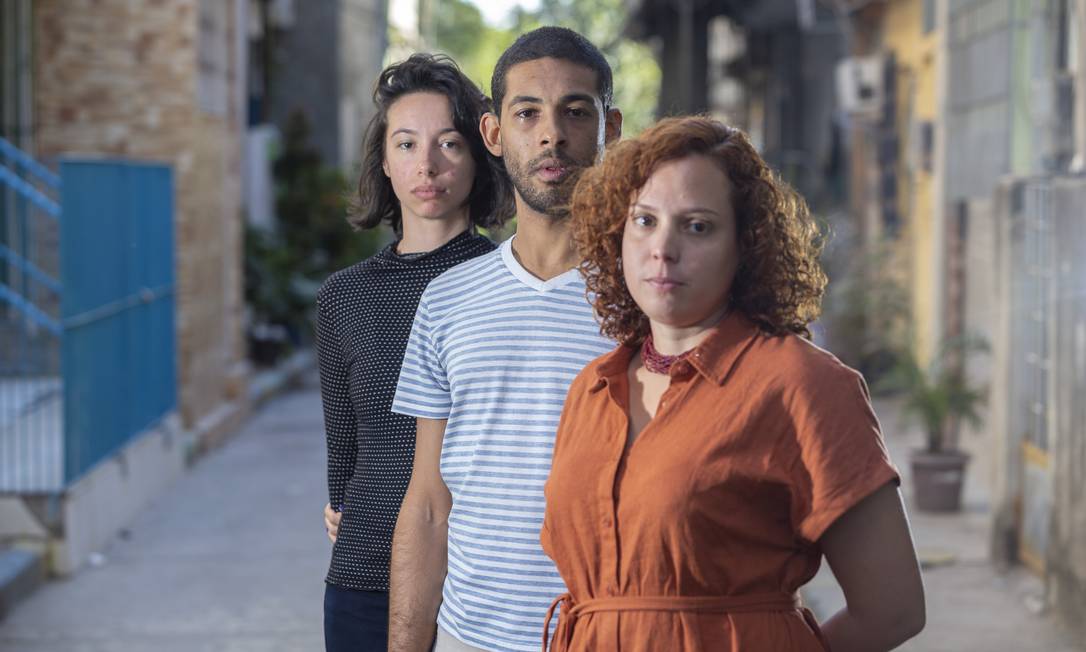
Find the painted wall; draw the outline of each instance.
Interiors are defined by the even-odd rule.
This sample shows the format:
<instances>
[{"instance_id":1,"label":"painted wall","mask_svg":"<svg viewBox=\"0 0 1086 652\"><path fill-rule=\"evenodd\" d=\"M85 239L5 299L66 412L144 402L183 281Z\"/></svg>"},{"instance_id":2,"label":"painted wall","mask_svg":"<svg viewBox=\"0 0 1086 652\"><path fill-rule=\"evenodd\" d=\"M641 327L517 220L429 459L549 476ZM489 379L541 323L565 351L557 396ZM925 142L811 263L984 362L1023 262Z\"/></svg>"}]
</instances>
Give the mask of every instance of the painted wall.
<instances>
[{"instance_id":1,"label":"painted wall","mask_svg":"<svg viewBox=\"0 0 1086 652\"><path fill-rule=\"evenodd\" d=\"M307 0L295 3L294 19L277 37L271 96L268 100L269 119L282 130L293 112L302 110L309 122L313 141L326 165L337 166L350 173L359 156L362 134L371 115L374 84L381 69L387 42L387 3L377 0Z\"/></svg>"},{"instance_id":2,"label":"painted wall","mask_svg":"<svg viewBox=\"0 0 1086 652\"><path fill-rule=\"evenodd\" d=\"M924 0L896 0L888 4L884 18L884 48L893 55L895 64L896 125L898 149L898 212L904 219L900 245L908 252L902 257L909 261L905 281L910 293L915 343L921 360L929 361L937 346L942 332L943 240L940 229L944 229L939 198L935 194L934 174L936 167L935 130L943 127L939 118L938 58L943 56L940 50L941 36L938 29L924 30ZM925 126L931 131L925 135Z\"/></svg>"},{"instance_id":3,"label":"painted wall","mask_svg":"<svg viewBox=\"0 0 1086 652\"><path fill-rule=\"evenodd\" d=\"M388 43L387 32L387 2L380 0L342 0L340 27L341 92L339 126L340 164L347 173L353 172L361 156L361 142L366 126L375 112L372 102L372 96L377 77L380 73Z\"/></svg>"},{"instance_id":4,"label":"painted wall","mask_svg":"<svg viewBox=\"0 0 1086 652\"><path fill-rule=\"evenodd\" d=\"M295 2L294 21L277 38L273 83L268 103L269 119L283 130L290 115L296 111L302 111L308 120L312 143L320 152L323 162L329 165L338 165L340 156L338 99L341 93L340 56L339 4L338 0L306 0L303 7L301 2Z\"/></svg>"}]
</instances>

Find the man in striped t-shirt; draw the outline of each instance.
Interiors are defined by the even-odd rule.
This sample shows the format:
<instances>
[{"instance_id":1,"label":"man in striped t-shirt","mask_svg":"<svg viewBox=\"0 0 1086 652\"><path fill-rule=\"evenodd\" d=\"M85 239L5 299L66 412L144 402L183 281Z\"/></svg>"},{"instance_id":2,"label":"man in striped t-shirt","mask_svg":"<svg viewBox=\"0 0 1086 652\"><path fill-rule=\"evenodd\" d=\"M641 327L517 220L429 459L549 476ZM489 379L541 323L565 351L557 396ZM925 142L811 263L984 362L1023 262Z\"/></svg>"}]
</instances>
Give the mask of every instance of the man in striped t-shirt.
<instances>
[{"instance_id":1,"label":"man in striped t-shirt","mask_svg":"<svg viewBox=\"0 0 1086 652\"><path fill-rule=\"evenodd\" d=\"M555 431L569 384L587 362L615 347L600 335L578 271L565 211L578 171L594 163L621 129L621 113L611 106L611 70L597 48L571 30L546 26L522 36L500 57L492 78L495 112L484 117L480 128L491 152L503 158L516 190L517 234L493 252L452 268L432 281L422 296L409 340L392 410L418 418L413 475L397 522L392 551L389 649L397 652L429 650L436 638L435 650L539 650L544 617L551 600L566 589L538 540L544 510L543 485L549 473Z\"/></svg>"}]
</instances>

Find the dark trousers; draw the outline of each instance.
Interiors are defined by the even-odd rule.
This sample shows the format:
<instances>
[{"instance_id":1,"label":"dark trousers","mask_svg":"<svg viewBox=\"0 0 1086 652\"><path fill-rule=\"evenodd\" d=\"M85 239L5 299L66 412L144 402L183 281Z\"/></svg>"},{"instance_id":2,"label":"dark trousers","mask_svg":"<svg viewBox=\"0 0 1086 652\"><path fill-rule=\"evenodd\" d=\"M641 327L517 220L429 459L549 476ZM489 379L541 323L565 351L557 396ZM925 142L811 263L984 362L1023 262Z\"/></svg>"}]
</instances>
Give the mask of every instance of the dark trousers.
<instances>
[{"instance_id":1,"label":"dark trousers","mask_svg":"<svg viewBox=\"0 0 1086 652\"><path fill-rule=\"evenodd\" d=\"M324 627L326 652L387 652L389 598L387 592L345 589L327 583L324 601Z\"/></svg>"}]
</instances>

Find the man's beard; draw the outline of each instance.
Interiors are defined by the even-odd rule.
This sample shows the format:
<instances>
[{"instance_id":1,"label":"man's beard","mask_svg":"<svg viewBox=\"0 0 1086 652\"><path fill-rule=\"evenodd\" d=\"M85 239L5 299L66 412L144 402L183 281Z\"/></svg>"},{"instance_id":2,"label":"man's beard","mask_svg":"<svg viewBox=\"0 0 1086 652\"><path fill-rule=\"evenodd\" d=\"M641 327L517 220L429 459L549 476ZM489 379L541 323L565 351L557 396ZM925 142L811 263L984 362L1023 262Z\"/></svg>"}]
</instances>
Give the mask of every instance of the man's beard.
<instances>
[{"instance_id":1,"label":"man's beard","mask_svg":"<svg viewBox=\"0 0 1086 652\"><path fill-rule=\"evenodd\" d=\"M528 207L537 212L556 219L568 217L570 199L578 178L586 166L579 163L567 155L551 149L523 165L509 156L505 157L505 165L515 190ZM547 184L541 189L532 184L532 175L541 162L548 159L556 159L570 171L559 184Z\"/></svg>"}]
</instances>

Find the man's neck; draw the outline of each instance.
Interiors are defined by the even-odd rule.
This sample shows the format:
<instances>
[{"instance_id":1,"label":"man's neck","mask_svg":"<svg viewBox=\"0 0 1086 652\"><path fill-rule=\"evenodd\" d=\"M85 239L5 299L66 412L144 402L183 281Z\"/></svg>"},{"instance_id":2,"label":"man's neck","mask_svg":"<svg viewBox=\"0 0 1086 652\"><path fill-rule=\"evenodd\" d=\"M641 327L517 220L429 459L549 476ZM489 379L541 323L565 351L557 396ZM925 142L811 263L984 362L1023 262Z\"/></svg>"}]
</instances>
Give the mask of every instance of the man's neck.
<instances>
[{"instance_id":1,"label":"man's neck","mask_svg":"<svg viewBox=\"0 0 1086 652\"><path fill-rule=\"evenodd\" d=\"M569 218L558 219L524 208L518 201L517 225L516 236L512 244L513 253L522 267L534 276L545 281L558 276L575 267L580 261L571 239Z\"/></svg>"},{"instance_id":2,"label":"man's neck","mask_svg":"<svg viewBox=\"0 0 1086 652\"><path fill-rule=\"evenodd\" d=\"M397 253L402 254L428 252L439 248L467 229L469 225L469 220L466 213L462 216L452 217L445 219L428 220L410 216L406 216L402 224L403 236L396 248Z\"/></svg>"}]
</instances>

